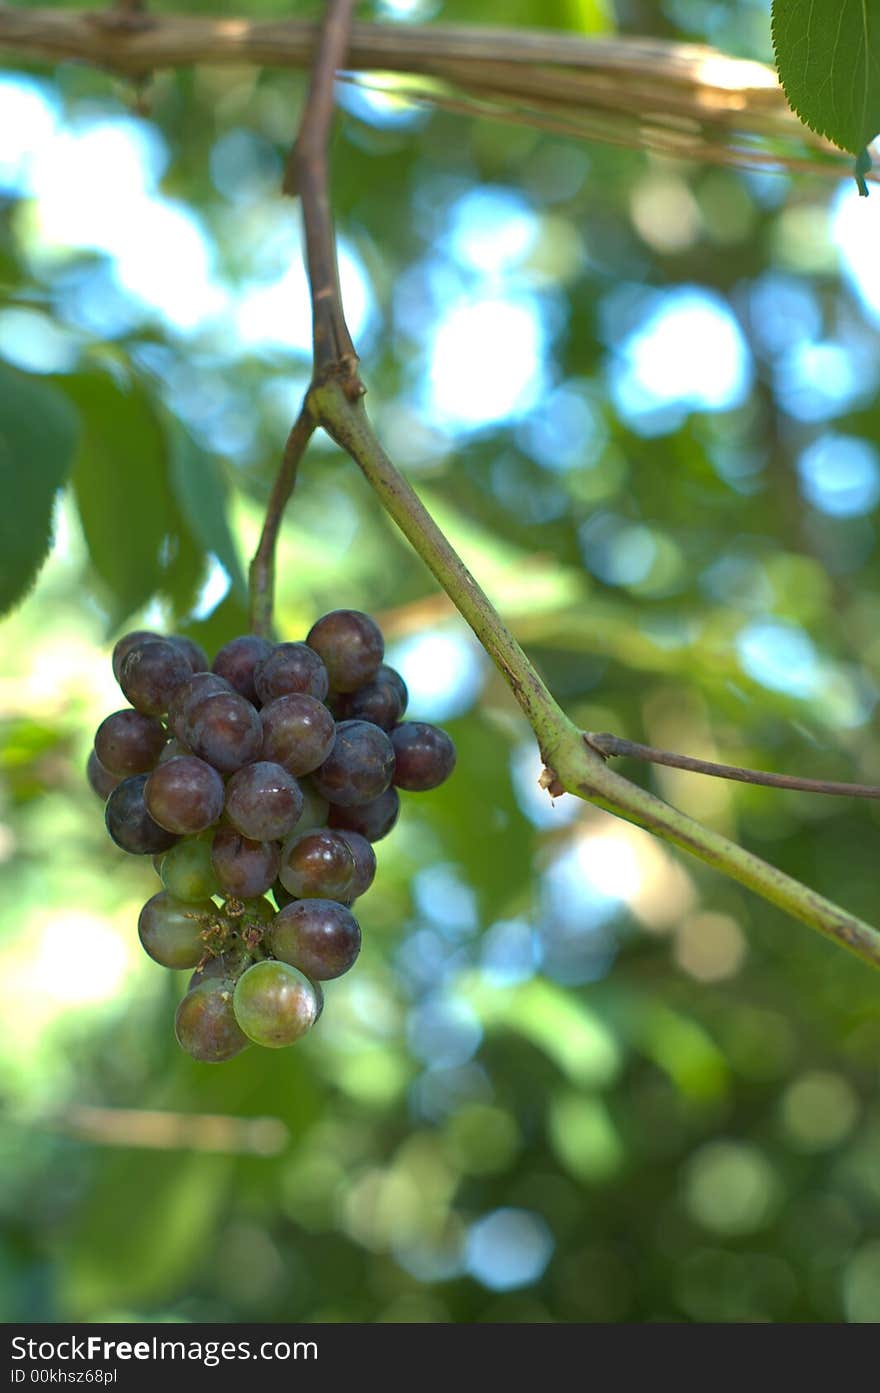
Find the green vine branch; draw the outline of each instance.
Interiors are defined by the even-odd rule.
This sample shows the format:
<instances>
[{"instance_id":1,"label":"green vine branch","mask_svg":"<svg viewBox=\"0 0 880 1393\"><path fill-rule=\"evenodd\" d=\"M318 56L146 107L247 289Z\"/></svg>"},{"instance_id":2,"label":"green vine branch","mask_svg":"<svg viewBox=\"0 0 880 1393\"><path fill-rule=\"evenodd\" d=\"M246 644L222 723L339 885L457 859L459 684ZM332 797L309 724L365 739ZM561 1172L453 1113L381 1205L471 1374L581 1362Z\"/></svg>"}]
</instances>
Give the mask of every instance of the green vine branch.
<instances>
[{"instance_id":1,"label":"green vine branch","mask_svg":"<svg viewBox=\"0 0 880 1393\"><path fill-rule=\"evenodd\" d=\"M314 378L289 441L258 553L251 571L256 621L271 625L271 558L283 506L290 493L298 461L315 427L320 425L357 464L388 513L424 561L498 667L536 735L546 768L544 784L553 793L567 792L647 830L724 873L872 965L880 967L880 931L712 829L706 827L611 769L605 759L617 751L601 749L569 720L469 570L384 451L366 415L354 349L347 332L341 303L327 181L326 152L331 124L334 75L345 59L353 0L328 0L313 65L311 86L284 187L300 194L306 234L307 264L315 328Z\"/></svg>"}]
</instances>

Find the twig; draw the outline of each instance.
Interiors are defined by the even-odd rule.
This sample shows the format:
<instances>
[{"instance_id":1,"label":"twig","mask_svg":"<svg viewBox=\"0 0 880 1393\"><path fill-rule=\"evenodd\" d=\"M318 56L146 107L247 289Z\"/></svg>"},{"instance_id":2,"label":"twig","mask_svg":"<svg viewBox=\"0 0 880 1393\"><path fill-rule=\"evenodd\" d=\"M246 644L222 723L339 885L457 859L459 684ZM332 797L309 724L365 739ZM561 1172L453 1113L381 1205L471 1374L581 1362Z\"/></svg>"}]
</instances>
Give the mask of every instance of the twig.
<instances>
[{"instance_id":1,"label":"twig","mask_svg":"<svg viewBox=\"0 0 880 1393\"><path fill-rule=\"evenodd\" d=\"M756 785L835 796L846 796L865 799L880 799L880 786L814 779L756 770L709 761L656 748L607 733L584 732L584 740L604 757L626 757L701 774Z\"/></svg>"},{"instance_id":2,"label":"twig","mask_svg":"<svg viewBox=\"0 0 880 1393\"><path fill-rule=\"evenodd\" d=\"M357 356L344 318L337 261L334 226L329 204L327 166L327 149L334 110L335 73L344 65L355 0L333 0L326 9L313 62L311 79L301 124L285 170L284 191L301 198L306 238L306 254L313 315L314 380L318 381L327 369L341 370L352 380L356 395L364 390L356 380Z\"/></svg>"},{"instance_id":3,"label":"twig","mask_svg":"<svg viewBox=\"0 0 880 1393\"><path fill-rule=\"evenodd\" d=\"M271 638L273 627L273 616L276 544L282 517L295 485L299 463L313 433L316 424L305 405L289 433L282 458L282 463L270 496L259 544L249 567L250 629L255 634Z\"/></svg>"}]
</instances>

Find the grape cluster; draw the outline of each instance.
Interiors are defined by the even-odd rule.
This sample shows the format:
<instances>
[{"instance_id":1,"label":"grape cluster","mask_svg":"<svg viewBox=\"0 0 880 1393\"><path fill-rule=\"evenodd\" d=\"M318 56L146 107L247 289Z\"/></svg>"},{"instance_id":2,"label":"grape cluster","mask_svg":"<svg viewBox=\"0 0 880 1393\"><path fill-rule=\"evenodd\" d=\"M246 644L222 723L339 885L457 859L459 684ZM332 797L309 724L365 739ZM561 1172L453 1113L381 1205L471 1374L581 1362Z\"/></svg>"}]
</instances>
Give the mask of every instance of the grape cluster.
<instances>
[{"instance_id":1,"label":"grape cluster","mask_svg":"<svg viewBox=\"0 0 880 1393\"><path fill-rule=\"evenodd\" d=\"M438 787L455 768L455 748L448 734L431 724L402 720L408 697L401 675L385 664L383 635L369 615L338 609L316 621L304 642L273 643L252 633L231 639L212 663L192 639L138 631L123 636L113 649L113 671L130 706L107 716L98 729L86 772L92 788L104 801L107 831L117 846L134 855L152 855L163 886L142 908L137 929L146 954L164 967L193 972L175 1019L177 1041L193 1058L211 1063L232 1058L252 1042L276 1049L293 1043L314 1025L323 1007L322 983L351 969L360 951L361 932L351 906L371 885L377 868L373 844L392 830L399 813L399 790L420 791Z\"/></svg>"}]
</instances>

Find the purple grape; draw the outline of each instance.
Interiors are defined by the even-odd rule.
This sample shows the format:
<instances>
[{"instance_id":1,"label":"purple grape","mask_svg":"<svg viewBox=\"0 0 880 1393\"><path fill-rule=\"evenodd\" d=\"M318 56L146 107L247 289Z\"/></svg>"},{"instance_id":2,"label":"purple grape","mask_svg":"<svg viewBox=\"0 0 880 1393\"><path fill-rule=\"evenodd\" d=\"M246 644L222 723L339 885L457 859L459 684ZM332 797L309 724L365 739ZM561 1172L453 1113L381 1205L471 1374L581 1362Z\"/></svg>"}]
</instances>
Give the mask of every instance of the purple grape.
<instances>
[{"instance_id":1,"label":"purple grape","mask_svg":"<svg viewBox=\"0 0 880 1393\"><path fill-rule=\"evenodd\" d=\"M175 1017L175 1035L182 1049L199 1062L222 1062L230 1059L249 1046L250 1041L238 1025L233 1008L233 985L230 981L209 979L192 988L180 1002Z\"/></svg>"},{"instance_id":2,"label":"purple grape","mask_svg":"<svg viewBox=\"0 0 880 1393\"><path fill-rule=\"evenodd\" d=\"M89 755L86 768L86 774L90 787L104 802L120 782L120 777L111 773L103 767L93 749Z\"/></svg>"},{"instance_id":3,"label":"purple grape","mask_svg":"<svg viewBox=\"0 0 880 1393\"><path fill-rule=\"evenodd\" d=\"M163 725L156 717L144 715L130 707L107 716L98 727L95 738L95 753L102 766L111 773L121 777L150 771L155 766L165 745L166 735Z\"/></svg>"},{"instance_id":4,"label":"purple grape","mask_svg":"<svg viewBox=\"0 0 880 1393\"><path fill-rule=\"evenodd\" d=\"M121 664L120 685L128 701L138 710L149 715L160 715L166 712L176 690L193 675L189 661L183 651L173 643L160 639L144 640L130 649Z\"/></svg>"},{"instance_id":5,"label":"purple grape","mask_svg":"<svg viewBox=\"0 0 880 1393\"><path fill-rule=\"evenodd\" d=\"M168 726L174 736L179 739L183 739L183 734L187 721L198 704L209 696L224 693L230 693L234 690L224 678L212 672L197 672L177 689L169 705L168 714Z\"/></svg>"},{"instance_id":6,"label":"purple grape","mask_svg":"<svg viewBox=\"0 0 880 1393\"><path fill-rule=\"evenodd\" d=\"M355 858L355 874L353 882L344 898L349 903L363 894L369 889L375 877L377 863L375 853L371 844L361 833L345 829L338 829L336 835L345 839Z\"/></svg>"},{"instance_id":7,"label":"purple grape","mask_svg":"<svg viewBox=\"0 0 880 1393\"><path fill-rule=\"evenodd\" d=\"M112 668L114 676L117 682L121 682L121 675L122 665L127 655L134 647L146 642L160 641L162 636L152 631L138 630L127 633L118 640L113 650L112 659Z\"/></svg>"},{"instance_id":8,"label":"purple grape","mask_svg":"<svg viewBox=\"0 0 880 1393\"><path fill-rule=\"evenodd\" d=\"M231 773L259 757L263 734L260 716L252 704L236 692L208 696L192 709L184 724L182 738L194 753L223 773Z\"/></svg>"},{"instance_id":9,"label":"purple grape","mask_svg":"<svg viewBox=\"0 0 880 1393\"><path fill-rule=\"evenodd\" d=\"M152 959L164 967L177 970L197 967L207 952L203 933L209 922L217 916L216 908L210 901L185 903L174 899L166 891L154 895L141 909L138 924L138 933L143 948Z\"/></svg>"},{"instance_id":10,"label":"purple grape","mask_svg":"<svg viewBox=\"0 0 880 1393\"><path fill-rule=\"evenodd\" d=\"M334 700L334 711L338 720L351 719L364 720L376 725L388 732L398 723L405 712L408 700L408 692L403 680L395 670L382 664L373 679L353 692L338 694Z\"/></svg>"},{"instance_id":11,"label":"purple grape","mask_svg":"<svg viewBox=\"0 0 880 1393\"><path fill-rule=\"evenodd\" d=\"M304 775L317 768L326 758L333 746L336 728L331 714L319 700L306 694L294 693L280 697L267 703L261 711L262 733L261 759L279 763L294 776Z\"/></svg>"},{"instance_id":12,"label":"purple grape","mask_svg":"<svg viewBox=\"0 0 880 1393\"><path fill-rule=\"evenodd\" d=\"M292 642L278 644L265 658L258 663L254 671L254 682L259 699L264 704L285 695L299 693L311 696L322 702L327 695L329 687L327 671L320 657L304 643Z\"/></svg>"},{"instance_id":13,"label":"purple grape","mask_svg":"<svg viewBox=\"0 0 880 1393\"><path fill-rule=\"evenodd\" d=\"M336 728L336 738L328 756L311 777L319 794L335 805L354 806L372 801L390 786L394 769L394 754L389 737L378 727L368 722L352 720L339 723Z\"/></svg>"},{"instance_id":14,"label":"purple grape","mask_svg":"<svg viewBox=\"0 0 880 1393\"><path fill-rule=\"evenodd\" d=\"M375 622L366 613L350 610L336 610L324 616L313 625L306 639L307 644L319 654L327 669L331 689L335 692L344 693L355 691L374 677L384 655L384 639Z\"/></svg>"},{"instance_id":15,"label":"purple grape","mask_svg":"<svg viewBox=\"0 0 880 1393\"><path fill-rule=\"evenodd\" d=\"M290 965L277 961L262 961L253 965L238 979L233 996L234 1013L239 1026L252 1041L269 1048L281 1048L294 1043L313 1025L319 1013L317 993L307 977Z\"/></svg>"},{"instance_id":16,"label":"purple grape","mask_svg":"<svg viewBox=\"0 0 880 1393\"><path fill-rule=\"evenodd\" d=\"M350 969L359 954L361 943L360 926L348 908L332 900L316 898L294 901L279 911L268 932L267 945L275 958L296 967L310 978L321 981L339 977Z\"/></svg>"},{"instance_id":17,"label":"purple grape","mask_svg":"<svg viewBox=\"0 0 880 1393\"><path fill-rule=\"evenodd\" d=\"M108 833L117 846L132 854L151 854L167 850L178 840L177 836L157 824L150 815L145 804L144 791L149 775L139 774L122 780L110 794L105 809L105 821Z\"/></svg>"},{"instance_id":18,"label":"purple grape","mask_svg":"<svg viewBox=\"0 0 880 1393\"><path fill-rule=\"evenodd\" d=\"M355 854L343 835L328 829L318 829L292 835L283 847L278 877L285 888L298 899L317 898L332 900L346 900L351 894L357 870Z\"/></svg>"},{"instance_id":19,"label":"purple grape","mask_svg":"<svg viewBox=\"0 0 880 1393\"><path fill-rule=\"evenodd\" d=\"M345 807L331 805L329 810L328 825L333 828L349 830L358 833L373 843L382 839L391 831L398 819L400 807L400 799L396 789L392 786L371 802L357 806Z\"/></svg>"},{"instance_id":20,"label":"purple grape","mask_svg":"<svg viewBox=\"0 0 880 1393\"><path fill-rule=\"evenodd\" d=\"M408 791L427 791L440 785L452 774L456 760L455 746L446 732L431 724L420 722L405 722L395 728L391 735L395 758L394 785Z\"/></svg>"},{"instance_id":21,"label":"purple grape","mask_svg":"<svg viewBox=\"0 0 880 1393\"><path fill-rule=\"evenodd\" d=\"M280 860L280 849L276 843L251 840L244 837L232 827L221 826L215 835L212 850L212 864L223 893L241 899L248 899L263 895L277 878Z\"/></svg>"},{"instance_id":22,"label":"purple grape","mask_svg":"<svg viewBox=\"0 0 880 1393\"><path fill-rule=\"evenodd\" d=\"M212 669L214 673L221 676L236 690L256 706L259 700L254 682L254 670L257 664L268 658L274 646L266 639L253 634L247 634L232 639L221 648L215 657Z\"/></svg>"},{"instance_id":23,"label":"purple grape","mask_svg":"<svg viewBox=\"0 0 880 1393\"><path fill-rule=\"evenodd\" d=\"M303 795L295 778L276 762L260 761L244 766L230 778L226 791L226 816L233 826L246 837L258 841L281 840L291 832L303 810Z\"/></svg>"},{"instance_id":24,"label":"purple grape","mask_svg":"<svg viewBox=\"0 0 880 1393\"><path fill-rule=\"evenodd\" d=\"M223 810L224 798L224 784L218 772L204 761L194 756L181 756L158 765L147 781L144 795L148 811L155 821L169 831L189 836L203 831L217 822Z\"/></svg>"},{"instance_id":25,"label":"purple grape","mask_svg":"<svg viewBox=\"0 0 880 1393\"><path fill-rule=\"evenodd\" d=\"M188 660L192 673L196 673L208 670L210 666L207 655L201 646L188 636L182 635L171 635L168 640L182 651Z\"/></svg>"}]
</instances>

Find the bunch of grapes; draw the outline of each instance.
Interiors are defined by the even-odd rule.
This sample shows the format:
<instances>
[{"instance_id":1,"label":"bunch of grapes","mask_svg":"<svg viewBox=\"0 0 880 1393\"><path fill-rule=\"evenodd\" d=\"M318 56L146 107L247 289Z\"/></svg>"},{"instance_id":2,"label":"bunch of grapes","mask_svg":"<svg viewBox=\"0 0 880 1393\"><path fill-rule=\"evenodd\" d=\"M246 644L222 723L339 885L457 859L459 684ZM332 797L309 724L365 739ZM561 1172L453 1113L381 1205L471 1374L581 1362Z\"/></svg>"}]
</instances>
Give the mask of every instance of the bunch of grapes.
<instances>
[{"instance_id":1,"label":"bunch of grapes","mask_svg":"<svg viewBox=\"0 0 880 1393\"><path fill-rule=\"evenodd\" d=\"M88 782L105 803L105 820L110 837L124 852L152 856L164 888L144 904L137 928L147 955L163 966L193 973L174 1020L178 1042L193 1058L210 1063L232 1058L252 1042L274 1049L292 1044L314 1025L324 1005L321 983L347 973L360 953L361 931L351 907L375 879L374 844L392 829L399 815L399 790L432 790L452 774L456 751L448 734L431 724L402 720L408 697L401 675L383 663L384 641L373 619L358 611L336 610L316 621L304 642L277 643L249 634L234 638L219 651L212 665L192 639L138 631L120 638L113 652L113 671L130 706L108 716L98 728L88 766Z\"/></svg>"}]
</instances>

